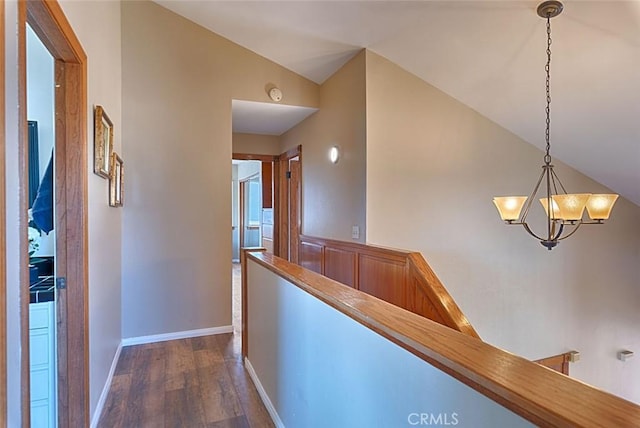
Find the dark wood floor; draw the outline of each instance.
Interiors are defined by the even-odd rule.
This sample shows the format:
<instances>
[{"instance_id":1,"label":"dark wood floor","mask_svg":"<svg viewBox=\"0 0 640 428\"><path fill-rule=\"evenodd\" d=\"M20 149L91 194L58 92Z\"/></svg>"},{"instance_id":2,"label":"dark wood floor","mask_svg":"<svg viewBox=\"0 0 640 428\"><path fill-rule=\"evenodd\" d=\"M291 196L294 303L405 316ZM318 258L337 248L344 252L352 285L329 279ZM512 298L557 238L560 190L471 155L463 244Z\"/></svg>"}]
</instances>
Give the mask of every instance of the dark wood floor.
<instances>
[{"instance_id":1,"label":"dark wood floor","mask_svg":"<svg viewBox=\"0 0 640 428\"><path fill-rule=\"evenodd\" d=\"M260 398L241 361L239 335L224 334L127 347L122 350L110 390L98 426L102 428L122 427L127 428L182 428L215 428L274 427L272 422Z\"/></svg>"}]
</instances>

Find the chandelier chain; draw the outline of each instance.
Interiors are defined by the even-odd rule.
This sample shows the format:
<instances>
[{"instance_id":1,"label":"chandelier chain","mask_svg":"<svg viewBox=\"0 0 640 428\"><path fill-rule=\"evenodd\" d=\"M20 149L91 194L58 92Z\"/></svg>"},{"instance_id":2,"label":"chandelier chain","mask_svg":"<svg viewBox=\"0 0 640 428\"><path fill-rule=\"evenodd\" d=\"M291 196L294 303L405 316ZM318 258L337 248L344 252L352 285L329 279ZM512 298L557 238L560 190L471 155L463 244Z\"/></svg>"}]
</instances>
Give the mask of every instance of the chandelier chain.
<instances>
[{"instance_id":1,"label":"chandelier chain","mask_svg":"<svg viewBox=\"0 0 640 428\"><path fill-rule=\"evenodd\" d=\"M547 21L546 25L547 29L547 61L545 66L546 76L546 126L545 131L546 151L544 159L545 164L549 165L551 161L550 150L550 105L551 101L550 90L550 74L551 52L551 46L552 42L551 35L551 25L550 23L551 15L550 12L547 16Z\"/></svg>"}]
</instances>

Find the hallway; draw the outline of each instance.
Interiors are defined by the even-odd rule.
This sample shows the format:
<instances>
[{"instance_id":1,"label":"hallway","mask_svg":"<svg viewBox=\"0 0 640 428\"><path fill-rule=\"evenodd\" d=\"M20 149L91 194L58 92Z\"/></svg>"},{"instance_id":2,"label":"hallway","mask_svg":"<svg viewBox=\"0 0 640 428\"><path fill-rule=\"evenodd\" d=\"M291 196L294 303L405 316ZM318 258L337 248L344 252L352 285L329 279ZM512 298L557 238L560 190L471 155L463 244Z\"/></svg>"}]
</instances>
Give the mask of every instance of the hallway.
<instances>
[{"instance_id":1,"label":"hallway","mask_svg":"<svg viewBox=\"0 0 640 428\"><path fill-rule=\"evenodd\" d=\"M235 333L200 337L126 347L122 350L107 399L98 426L102 428L157 428L161 427L174 428L260 428L273 427L272 421L242 363L241 353L240 286L240 264L233 264L233 324Z\"/></svg>"},{"instance_id":2,"label":"hallway","mask_svg":"<svg viewBox=\"0 0 640 428\"><path fill-rule=\"evenodd\" d=\"M98 425L99 428L129 427L152 428L166 427L175 428L242 428L249 427L254 428L273 427L272 422L260 398L241 361L239 336L224 334L125 347L122 351L105 406Z\"/></svg>"}]
</instances>

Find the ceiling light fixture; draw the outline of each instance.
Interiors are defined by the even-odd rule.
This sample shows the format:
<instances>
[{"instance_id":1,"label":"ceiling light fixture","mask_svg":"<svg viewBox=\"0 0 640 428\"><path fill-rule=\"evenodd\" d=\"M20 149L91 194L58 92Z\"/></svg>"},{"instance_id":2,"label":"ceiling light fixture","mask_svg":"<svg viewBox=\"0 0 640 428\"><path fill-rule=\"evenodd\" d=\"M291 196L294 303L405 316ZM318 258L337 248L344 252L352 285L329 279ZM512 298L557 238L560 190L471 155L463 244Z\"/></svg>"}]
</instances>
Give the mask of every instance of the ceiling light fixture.
<instances>
[{"instance_id":1,"label":"ceiling light fixture","mask_svg":"<svg viewBox=\"0 0 640 428\"><path fill-rule=\"evenodd\" d=\"M619 195L615 194L568 194L554 171L550 154L550 93L551 33L551 18L558 16L563 11L563 4L558 1L552 0L541 3L537 9L537 14L546 20L547 36L547 61L545 66L546 76L546 124L545 133L546 149L541 174L530 196L518 196L496 197L492 200L497 208L502 219L509 225L522 225L526 231L537 239L549 250L555 247L559 241L565 239L574 234L582 224L601 224L608 219L613 206ZM546 236L540 236L533 232L526 220L533 202L537 197L538 192L543 182L543 188L546 192L540 201L546 213L547 231ZM582 217L586 206L590 221L584 221Z\"/></svg>"}]
</instances>

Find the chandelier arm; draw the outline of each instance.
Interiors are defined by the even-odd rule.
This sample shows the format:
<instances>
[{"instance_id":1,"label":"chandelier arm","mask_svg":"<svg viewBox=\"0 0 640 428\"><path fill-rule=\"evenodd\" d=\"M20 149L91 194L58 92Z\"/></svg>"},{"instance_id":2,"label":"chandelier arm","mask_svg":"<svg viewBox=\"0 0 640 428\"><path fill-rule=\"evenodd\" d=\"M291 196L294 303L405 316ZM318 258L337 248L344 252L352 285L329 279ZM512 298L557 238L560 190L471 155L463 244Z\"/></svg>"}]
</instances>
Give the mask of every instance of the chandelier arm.
<instances>
[{"instance_id":1,"label":"chandelier arm","mask_svg":"<svg viewBox=\"0 0 640 428\"><path fill-rule=\"evenodd\" d=\"M553 241L557 241L555 242L565 238L560 238L564 230L564 223L560 223L560 226L557 233L552 239L549 240Z\"/></svg>"},{"instance_id":2,"label":"chandelier arm","mask_svg":"<svg viewBox=\"0 0 640 428\"><path fill-rule=\"evenodd\" d=\"M589 221L580 221L580 224L585 225L603 225L605 220L601 219L595 219L597 220Z\"/></svg>"},{"instance_id":3,"label":"chandelier arm","mask_svg":"<svg viewBox=\"0 0 640 428\"><path fill-rule=\"evenodd\" d=\"M551 173L553 177L554 183L555 185L555 183L559 184L560 187L563 193L566 194L568 193L565 189L560 179L555 172L553 168L551 168ZM556 194L560 194L557 192L556 190Z\"/></svg>"},{"instance_id":4,"label":"chandelier arm","mask_svg":"<svg viewBox=\"0 0 640 428\"><path fill-rule=\"evenodd\" d=\"M583 223L582 221L581 221L574 224L575 227L574 228L570 233L562 237L558 237L557 239L558 241L563 240L573 235L579 228ZM564 227L564 224L563 225Z\"/></svg>"},{"instance_id":5,"label":"chandelier arm","mask_svg":"<svg viewBox=\"0 0 640 428\"><path fill-rule=\"evenodd\" d=\"M550 240L554 234L555 230L555 224L551 219L555 219L555 215L554 204L552 200L551 186L552 180L552 175L550 169L552 172L552 168L548 163L544 169L546 181L546 189L547 207L548 211L546 220L547 224L547 232L548 240ZM548 124L547 129L548 131Z\"/></svg>"},{"instance_id":6,"label":"chandelier arm","mask_svg":"<svg viewBox=\"0 0 640 428\"><path fill-rule=\"evenodd\" d=\"M562 184L559 180L553 169L553 166L550 166L551 172L551 178L553 190L553 194L557 195L558 193L559 195L558 188L558 183L563 190L563 188Z\"/></svg>"},{"instance_id":7,"label":"chandelier arm","mask_svg":"<svg viewBox=\"0 0 640 428\"><path fill-rule=\"evenodd\" d=\"M538 191L540 185L545 174L545 169L543 166L543 171L540 176L532 192L528 198L525 208L521 216L521 222L524 223L527 217L529 210Z\"/></svg>"},{"instance_id":8,"label":"chandelier arm","mask_svg":"<svg viewBox=\"0 0 640 428\"><path fill-rule=\"evenodd\" d=\"M520 223L529 234L537 239L541 241L544 241L545 239L539 236L531 230L528 224L523 222L524 223Z\"/></svg>"}]
</instances>

